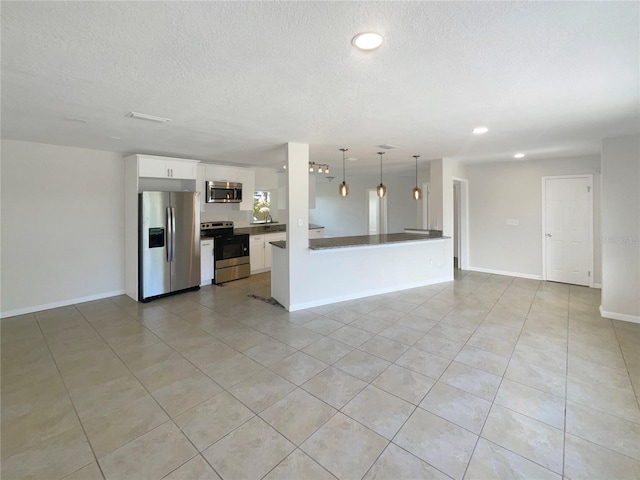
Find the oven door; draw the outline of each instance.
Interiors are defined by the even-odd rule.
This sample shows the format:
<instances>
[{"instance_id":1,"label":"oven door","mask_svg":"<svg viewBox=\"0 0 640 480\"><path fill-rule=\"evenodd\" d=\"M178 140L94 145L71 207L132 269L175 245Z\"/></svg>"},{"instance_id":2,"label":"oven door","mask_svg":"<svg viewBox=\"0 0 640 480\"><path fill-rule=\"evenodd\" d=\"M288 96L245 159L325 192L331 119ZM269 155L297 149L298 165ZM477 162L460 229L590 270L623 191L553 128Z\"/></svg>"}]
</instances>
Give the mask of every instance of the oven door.
<instances>
[{"instance_id":1,"label":"oven door","mask_svg":"<svg viewBox=\"0 0 640 480\"><path fill-rule=\"evenodd\" d=\"M214 238L214 248L215 268L218 269L249 263L249 234L241 234L237 235L226 235Z\"/></svg>"}]
</instances>

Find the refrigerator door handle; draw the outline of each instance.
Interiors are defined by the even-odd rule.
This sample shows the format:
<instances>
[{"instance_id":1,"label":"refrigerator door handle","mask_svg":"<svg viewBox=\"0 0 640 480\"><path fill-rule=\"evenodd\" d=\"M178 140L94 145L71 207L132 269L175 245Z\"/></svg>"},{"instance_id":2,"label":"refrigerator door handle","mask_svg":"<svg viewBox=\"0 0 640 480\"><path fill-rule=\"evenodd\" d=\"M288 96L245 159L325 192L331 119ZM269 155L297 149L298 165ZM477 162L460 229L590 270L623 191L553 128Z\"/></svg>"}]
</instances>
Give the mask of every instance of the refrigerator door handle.
<instances>
[{"instance_id":1,"label":"refrigerator door handle","mask_svg":"<svg viewBox=\"0 0 640 480\"><path fill-rule=\"evenodd\" d=\"M171 261L175 261L176 245L176 229L175 208L170 206L171 210L171 236L172 234L171 248L172 252L171 253Z\"/></svg>"},{"instance_id":2,"label":"refrigerator door handle","mask_svg":"<svg viewBox=\"0 0 640 480\"><path fill-rule=\"evenodd\" d=\"M171 227L172 224L171 219L172 215L171 214L171 207L166 207L166 258L167 262L172 262L172 243L173 239Z\"/></svg>"}]
</instances>

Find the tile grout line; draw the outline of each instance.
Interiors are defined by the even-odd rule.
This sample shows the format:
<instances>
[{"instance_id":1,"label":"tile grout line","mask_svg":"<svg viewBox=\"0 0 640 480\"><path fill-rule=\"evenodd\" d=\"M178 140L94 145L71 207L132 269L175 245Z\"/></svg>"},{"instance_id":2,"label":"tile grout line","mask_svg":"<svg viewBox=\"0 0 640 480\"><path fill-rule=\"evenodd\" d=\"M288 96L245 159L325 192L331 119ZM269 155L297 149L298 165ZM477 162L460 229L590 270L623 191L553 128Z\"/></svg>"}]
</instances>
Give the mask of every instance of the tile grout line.
<instances>
[{"instance_id":1,"label":"tile grout line","mask_svg":"<svg viewBox=\"0 0 640 480\"><path fill-rule=\"evenodd\" d=\"M168 419L141 434L134 437L122 444L103 456L103 458L121 448L131 443L145 435L170 422L174 423L173 424L194 448L197 453L179 465L173 470L165 475L166 476L179 468L197 456L201 454L200 450L196 447L188 436L184 434L182 430L175 422L171 416L158 401L154 396L129 367L129 366L113 348L111 344L103 337L101 332L97 330L93 324L80 312L83 317L91 327L131 374L164 413ZM143 324L141 324L137 318L135 318L123 310L126 315L157 336L154 332ZM178 352L162 338L158 337L162 342L181 356L180 352ZM100 463L96 456L96 461L105 480L106 476L102 470ZM84 425L81 420L80 422L84 431ZM87 435L87 443L91 444ZM91 447L93 452L93 445Z\"/></svg>"},{"instance_id":2,"label":"tile grout line","mask_svg":"<svg viewBox=\"0 0 640 480\"><path fill-rule=\"evenodd\" d=\"M483 422L478 434L477 433L477 438L468 460L467 464L465 466L464 471L461 478L465 477L474 455L478 444L481 438L485 438L482 435L483 430L495 403L495 398L498 393L507 370L512 356L518 341L517 339L516 341L510 355L509 361L501 378L500 382L497 387L495 393L491 402L491 405ZM495 306L504 295L507 290L513 283L513 278L507 287L502 294L494 304L494 309ZM518 336L518 339L526 322L526 317L523 323Z\"/></svg>"},{"instance_id":3,"label":"tile grout line","mask_svg":"<svg viewBox=\"0 0 640 480\"><path fill-rule=\"evenodd\" d=\"M86 442L89 447L103 479L107 478L99 462L92 444L89 440L84 424L79 415L74 401L70 394L68 386L61 372L55 357L51 350L50 345L40 323L36 314L35 319L42 336L45 341L47 348L62 382L65 388L66 394L71 404L79 424L81 428ZM85 322L93 328L81 312L80 312L74 304L73 307L81 316ZM89 464L88 463L79 468L83 468ZM76 471L72 472L64 476L72 474Z\"/></svg>"},{"instance_id":4,"label":"tile grout line","mask_svg":"<svg viewBox=\"0 0 640 480\"><path fill-rule=\"evenodd\" d=\"M635 386L631 379L629 368L629 363L628 365L627 359L620 345L620 339L618 335L618 329L615 328L615 323L614 325L612 321L612 327L614 331L614 334L616 338L625 367L628 378L629 376L629 381L637 403L640 410L640 391L637 391Z\"/></svg>"}]
</instances>

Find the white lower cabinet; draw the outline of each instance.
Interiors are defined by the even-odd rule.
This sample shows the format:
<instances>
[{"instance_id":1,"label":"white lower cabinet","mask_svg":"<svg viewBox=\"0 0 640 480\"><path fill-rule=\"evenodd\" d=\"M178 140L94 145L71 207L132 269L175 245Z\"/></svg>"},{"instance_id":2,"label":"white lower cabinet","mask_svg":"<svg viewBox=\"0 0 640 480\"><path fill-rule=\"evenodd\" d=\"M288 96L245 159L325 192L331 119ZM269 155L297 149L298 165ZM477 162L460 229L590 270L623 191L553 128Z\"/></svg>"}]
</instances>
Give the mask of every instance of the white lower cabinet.
<instances>
[{"instance_id":1,"label":"white lower cabinet","mask_svg":"<svg viewBox=\"0 0 640 480\"><path fill-rule=\"evenodd\" d=\"M255 235L250 235L250 254L251 274L270 270L271 266L272 250L272 246L269 242L284 240L286 240L286 232L278 232L278 233Z\"/></svg>"},{"instance_id":2,"label":"white lower cabinet","mask_svg":"<svg viewBox=\"0 0 640 480\"><path fill-rule=\"evenodd\" d=\"M322 238L324 237L324 228L318 228L314 229L310 229L309 232L309 239L313 239Z\"/></svg>"},{"instance_id":3,"label":"white lower cabinet","mask_svg":"<svg viewBox=\"0 0 640 480\"><path fill-rule=\"evenodd\" d=\"M265 269L271 269L272 248L278 248L271 245L270 242L279 241L286 241L286 232L281 232L277 233L264 235L265 239L265 258L264 265Z\"/></svg>"},{"instance_id":4,"label":"white lower cabinet","mask_svg":"<svg viewBox=\"0 0 640 480\"><path fill-rule=\"evenodd\" d=\"M256 273L264 270L265 252L264 243L265 235L250 235L250 265L251 273Z\"/></svg>"},{"instance_id":5,"label":"white lower cabinet","mask_svg":"<svg viewBox=\"0 0 640 480\"><path fill-rule=\"evenodd\" d=\"M214 261L213 252L214 250L213 239L207 240L201 240L201 259L200 263L201 267L201 286L211 285L214 278Z\"/></svg>"}]
</instances>

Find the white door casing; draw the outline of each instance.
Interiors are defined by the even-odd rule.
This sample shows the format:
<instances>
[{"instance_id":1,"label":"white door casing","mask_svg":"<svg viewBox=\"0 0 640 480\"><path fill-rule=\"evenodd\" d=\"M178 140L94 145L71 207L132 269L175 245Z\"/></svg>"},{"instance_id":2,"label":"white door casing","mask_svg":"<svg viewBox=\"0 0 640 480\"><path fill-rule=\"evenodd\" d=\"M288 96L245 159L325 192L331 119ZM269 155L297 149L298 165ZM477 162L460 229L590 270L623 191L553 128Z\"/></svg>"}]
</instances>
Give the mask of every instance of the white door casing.
<instances>
[{"instance_id":1,"label":"white door casing","mask_svg":"<svg viewBox=\"0 0 640 480\"><path fill-rule=\"evenodd\" d=\"M458 231L458 268L466 271L469 267L469 240L468 236L469 228L469 216L468 193L468 180L461 178L453 177L453 182L458 188L458 203L457 207L458 219L457 225Z\"/></svg>"},{"instance_id":2,"label":"white door casing","mask_svg":"<svg viewBox=\"0 0 640 480\"><path fill-rule=\"evenodd\" d=\"M369 235L383 234L387 234L387 197L385 196L381 198L377 196L377 189L368 189L367 192L368 212L367 231Z\"/></svg>"},{"instance_id":3,"label":"white door casing","mask_svg":"<svg viewBox=\"0 0 640 480\"><path fill-rule=\"evenodd\" d=\"M593 175L577 175L579 176L542 177L543 217L542 233L543 267L543 279L552 281L593 287Z\"/></svg>"}]
</instances>

